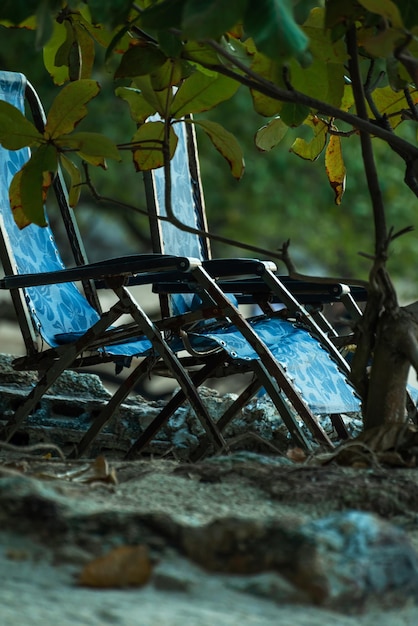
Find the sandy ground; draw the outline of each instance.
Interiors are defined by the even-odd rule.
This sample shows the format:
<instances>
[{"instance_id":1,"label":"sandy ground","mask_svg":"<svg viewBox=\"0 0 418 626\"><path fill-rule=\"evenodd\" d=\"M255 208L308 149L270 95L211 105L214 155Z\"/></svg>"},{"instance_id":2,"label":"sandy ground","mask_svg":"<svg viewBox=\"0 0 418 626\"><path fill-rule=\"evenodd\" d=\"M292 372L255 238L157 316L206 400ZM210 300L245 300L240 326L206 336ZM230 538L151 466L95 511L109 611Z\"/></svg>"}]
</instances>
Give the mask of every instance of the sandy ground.
<instances>
[{"instance_id":1,"label":"sandy ground","mask_svg":"<svg viewBox=\"0 0 418 626\"><path fill-rule=\"evenodd\" d=\"M77 582L82 566L92 557L87 546L83 548L69 542L64 545L37 539L37 532L0 531L0 623L5 626L105 626L109 624L117 626L265 626L280 624L286 626L372 626L377 623L381 626L415 626L418 622L418 608L412 606L391 611L374 610L362 615L347 615L310 606L283 603L279 588L274 599L266 599L239 589L249 589L248 577L210 574L183 558L171 548L166 549L155 566L150 582L141 588L96 590L80 587ZM320 503L280 502L270 498L260 489L236 479L213 484L166 475L156 467L154 471L143 473L144 466L138 467L138 478L132 475L132 464L129 479L110 489L104 486L76 485L67 480L47 481L42 477L31 484L35 489L48 489L60 501L78 498L80 511L93 513L105 509L165 512L197 524L227 515L254 516L255 510L260 517L297 515L318 517L324 511ZM95 551L107 550L108 536L100 547L95 544ZM330 498L327 506L332 509L333 504ZM29 483L34 479L21 477Z\"/></svg>"},{"instance_id":2,"label":"sandy ground","mask_svg":"<svg viewBox=\"0 0 418 626\"><path fill-rule=\"evenodd\" d=\"M134 626L357 626L417 626L418 612L414 607L400 611L372 613L366 616L349 617L319 609L290 605L279 605L248 596L223 587L219 580L205 576L188 565L184 566L184 572L193 579L192 590L187 592L161 591L151 585L141 590L99 591L73 587L72 567L52 566L42 559L37 562L15 562L2 558L0 564L3 580L0 595L1 607L0 611L1 623L5 626L105 626L109 625Z\"/></svg>"},{"instance_id":3,"label":"sandy ground","mask_svg":"<svg viewBox=\"0 0 418 626\"><path fill-rule=\"evenodd\" d=\"M34 519L32 532L30 524L5 517L4 484L9 477L2 472L0 484L3 511L0 515L3 529L0 533L0 623L5 626L159 626L376 626L416 626L418 622L418 607L412 606L390 610L373 610L361 615L347 615L310 606L284 603L280 589L267 599L249 592L249 577L209 574L181 556L172 547L164 548L154 568L150 581L143 588L97 590L81 587L77 583L80 572L93 553L100 554L107 551L112 540L123 541L123 525L112 534L90 534L92 544L77 545L77 539L60 543L44 535ZM31 477L30 462L15 483L17 492L47 493L59 503L70 505L78 512L93 516L102 511L164 513L193 525L232 515L263 518L295 516L313 519L341 506L332 495L337 490L330 484L327 494L321 489L323 500L307 503L305 497L281 499L270 498L265 490L235 475L220 482L202 482L186 476L174 476L164 470L164 460L152 464L150 472L142 462L129 465L129 469L115 465L121 482L114 486L76 483L67 479L46 479L47 463ZM267 589L269 572L255 576L259 585L265 575ZM415 542L417 533L412 524L411 533Z\"/></svg>"}]
</instances>

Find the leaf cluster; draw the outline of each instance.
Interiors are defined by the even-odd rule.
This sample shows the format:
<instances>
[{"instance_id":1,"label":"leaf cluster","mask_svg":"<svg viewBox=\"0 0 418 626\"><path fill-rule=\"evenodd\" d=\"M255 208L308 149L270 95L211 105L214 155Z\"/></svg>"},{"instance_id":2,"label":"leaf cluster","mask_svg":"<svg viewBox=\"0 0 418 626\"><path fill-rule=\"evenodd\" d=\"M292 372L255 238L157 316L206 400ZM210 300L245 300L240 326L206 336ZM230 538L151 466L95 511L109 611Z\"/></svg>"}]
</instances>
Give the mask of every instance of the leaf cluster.
<instances>
[{"instance_id":1,"label":"leaf cluster","mask_svg":"<svg viewBox=\"0 0 418 626\"><path fill-rule=\"evenodd\" d=\"M344 138L365 128L386 140L404 160L414 161L418 153L410 144L397 138L396 129L406 119L417 121L416 102L418 8L406 0L301 0L233 0L225 4L219 0L118 0L114 2L47 0L40 7L32 2L3 3L0 12L1 24L35 29L46 67L57 85L66 84L52 106L44 133L35 132L15 116L14 127L23 129L20 141L10 139L9 113L4 109L0 118L0 139L6 146L29 144L35 151L25 170L36 174L22 174L14 186L13 204L22 208L22 223L41 220L39 192L36 210L28 206L22 183L31 186L42 179L44 194L60 162L71 176L71 202L77 203L82 176L72 155L76 154L90 164L105 167L107 158L119 159L121 150L130 150L136 170L158 168L173 154L176 146L175 122L185 117L204 131L214 146L227 161L234 177L239 180L244 173L244 158L237 139L218 122L206 119L201 115L234 97L241 84L248 88L255 112L268 119L254 136L259 151L270 151L282 142L290 128L301 130L291 147L292 153L306 160L314 161L324 154L325 172L338 204L343 200L347 169L343 155ZM114 75L116 95L128 105L136 130L130 138L115 145L107 137L76 132L74 127L86 114L85 104L99 92L87 92L93 76L99 47L105 51L105 64ZM347 70L348 56L345 38L348 31L354 24L360 56L369 117L366 123L356 115L352 85ZM62 117L53 123L58 108Z\"/></svg>"}]
</instances>

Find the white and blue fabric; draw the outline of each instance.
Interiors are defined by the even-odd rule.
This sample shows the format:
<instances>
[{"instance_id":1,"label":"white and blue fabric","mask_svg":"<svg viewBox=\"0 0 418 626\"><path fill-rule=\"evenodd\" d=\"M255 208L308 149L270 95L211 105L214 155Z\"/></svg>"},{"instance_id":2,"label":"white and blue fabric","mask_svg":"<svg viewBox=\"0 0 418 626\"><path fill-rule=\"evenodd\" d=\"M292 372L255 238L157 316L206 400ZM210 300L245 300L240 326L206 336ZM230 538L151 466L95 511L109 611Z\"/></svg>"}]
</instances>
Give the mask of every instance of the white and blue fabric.
<instances>
[{"instance_id":1,"label":"white and blue fabric","mask_svg":"<svg viewBox=\"0 0 418 626\"><path fill-rule=\"evenodd\" d=\"M317 414L347 413L360 411L360 401L352 386L329 354L309 332L287 320L276 317L259 316L248 320L259 338L263 341L286 372L289 379L313 412ZM171 161L171 186L172 208L175 217L182 223L197 229L202 229L194 193L195 185L190 174L186 122L174 124L174 129L178 137L177 149ZM211 326L204 323L198 331L188 333L189 340L195 349L203 351L220 345L233 360L249 361L260 358L234 325L229 323L215 323ZM175 254L192 256L205 261L200 235L181 230L168 221L162 220L159 225L161 252L168 254ZM165 201L165 185L164 168L153 170L156 210L159 215L166 216ZM193 309L200 304L193 294L176 294L170 296L172 310L180 314ZM161 119L154 116L151 120Z\"/></svg>"},{"instance_id":2,"label":"white and blue fabric","mask_svg":"<svg viewBox=\"0 0 418 626\"><path fill-rule=\"evenodd\" d=\"M3 227L8 237L16 266L15 273L22 274L49 272L65 269L49 226L43 227L31 224L22 229L18 228L11 210L9 199L9 186L14 176L30 158L30 151L28 147L17 151L7 150L0 145L0 211ZM39 334L49 346L54 347L70 342L84 334L91 326L99 320L99 314L88 302L73 282L26 288L25 295L33 322ZM8 102L24 113L24 105L26 78L20 73L0 72L0 99ZM146 338L105 348L108 354L126 356L145 355L151 351L151 344Z\"/></svg>"}]
</instances>

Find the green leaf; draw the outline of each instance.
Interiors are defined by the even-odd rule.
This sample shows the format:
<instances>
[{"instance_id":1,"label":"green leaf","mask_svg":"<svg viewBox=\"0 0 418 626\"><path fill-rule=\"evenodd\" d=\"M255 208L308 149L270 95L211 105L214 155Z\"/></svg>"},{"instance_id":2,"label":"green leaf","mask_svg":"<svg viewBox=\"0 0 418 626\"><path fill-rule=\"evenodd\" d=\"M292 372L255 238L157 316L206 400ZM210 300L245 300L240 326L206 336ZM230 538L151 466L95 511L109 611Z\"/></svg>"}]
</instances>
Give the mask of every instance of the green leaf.
<instances>
[{"instance_id":1,"label":"green leaf","mask_svg":"<svg viewBox=\"0 0 418 626\"><path fill-rule=\"evenodd\" d=\"M210 139L215 147L228 162L230 166L232 174L237 180L240 180L244 172L245 165L242 150L235 136L218 123L207 120L195 120L194 123L203 129Z\"/></svg>"},{"instance_id":2,"label":"green leaf","mask_svg":"<svg viewBox=\"0 0 418 626\"><path fill-rule=\"evenodd\" d=\"M74 31L69 21L65 20L62 25L65 27L66 35L61 45L56 51L54 62L56 67L60 67L64 65L68 65L68 60L70 52L71 47L74 41Z\"/></svg>"},{"instance_id":3,"label":"green leaf","mask_svg":"<svg viewBox=\"0 0 418 626\"><path fill-rule=\"evenodd\" d=\"M147 118L155 112L155 108L151 106L140 91L136 89L127 87L118 87L115 91L116 95L126 101L129 105L132 118L137 124L141 124L145 122Z\"/></svg>"},{"instance_id":4,"label":"green leaf","mask_svg":"<svg viewBox=\"0 0 418 626\"><path fill-rule=\"evenodd\" d=\"M410 81L407 77L403 76L402 65L398 63L397 59L391 56L386 59L386 71L389 84L393 90L397 92L404 89L407 89Z\"/></svg>"},{"instance_id":5,"label":"green leaf","mask_svg":"<svg viewBox=\"0 0 418 626\"><path fill-rule=\"evenodd\" d=\"M363 15L364 15L364 10L356 0L328 0L325 4L326 9L325 20L325 27L332 29L334 33L338 33L338 38L341 38L345 34L347 26L353 23ZM337 41L337 37L333 37L333 41Z\"/></svg>"},{"instance_id":6,"label":"green leaf","mask_svg":"<svg viewBox=\"0 0 418 626\"><path fill-rule=\"evenodd\" d=\"M218 38L240 21L250 0L222 0L187 0L183 9L182 22L182 28L185 36L194 39Z\"/></svg>"},{"instance_id":7,"label":"green leaf","mask_svg":"<svg viewBox=\"0 0 418 626\"><path fill-rule=\"evenodd\" d=\"M390 22L392 27L397 28L403 29L404 27L401 15L399 9L396 5L392 0L358 0L359 4L360 4L369 11L378 15L382 16Z\"/></svg>"},{"instance_id":8,"label":"green leaf","mask_svg":"<svg viewBox=\"0 0 418 626\"><path fill-rule=\"evenodd\" d=\"M183 43L181 39L175 34L169 31L159 31L157 34L158 43L160 48L165 55L170 58L173 59L180 57L183 49Z\"/></svg>"},{"instance_id":9,"label":"green leaf","mask_svg":"<svg viewBox=\"0 0 418 626\"><path fill-rule=\"evenodd\" d=\"M37 11L39 0L3 0L1 4L0 13L0 19L3 20L9 21L13 24L18 25Z\"/></svg>"},{"instance_id":10,"label":"green leaf","mask_svg":"<svg viewBox=\"0 0 418 626\"><path fill-rule=\"evenodd\" d=\"M54 17L54 13L59 10L61 3L57 0L45 0L39 3L36 12L36 47L40 50L48 41L52 35L53 31Z\"/></svg>"},{"instance_id":11,"label":"green leaf","mask_svg":"<svg viewBox=\"0 0 418 626\"><path fill-rule=\"evenodd\" d=\"M294 89L312 97L326 102L338 108L340 106L344 93L345 77L345 68L343 64L339 64L321 61L315 59L311 65L307 68L302 68L299 63L294 60L290 61L289 65L290 69L290 81Z\"/></svg>"},{"instance_id":12,"label":"green leaf","mask_svg":"<svg viewBox=\"0 0 418 626\"><path fill-rule=\"evenodd\" d=\"M219 56L209 44L193 41L189 41L184 44L182 51L182 56L187 59L195 63L203 63L206 65L212 65L216 66L219 62Z\"/></svg>"},{"instance_id":13,"label":"green leaf","mask_svg":"<svg viewBox=\"0 0 418 626\"><path fill-rule=\"evenodd\" d=\"M345 85L344 87L344 91L343 96L340 107L343 111L349 111L354 105L354 97L353 90L351 84L349 85Z\"/></svg>"},{"instance_id":14,"label":"green leaf","mask_svg":"<svg viewBox=\"0 0 418 626\"><path fill-rule=\"evenodd\" d=\"M334 191L335 195L335 203L340 206L345 189L346 170L342 154L341 145L341 138L336 135L332 135L329 140L325 155L325 163L326 171L330 184Z\"/></svg>"},{"instance_id":15,"label":"green leaf","mask_svg":"<svg viewBox=\"0 0 418 626\"><path fill-rule=\"evenodd\" d=\"M6 102L0 100L0 142L6 149L13 150L17 150L26 146L34 146L43 142L43 136L35 127L17 108Z\"/></svg>"},{"instance_id":16,"label":"green leaf","mask_svg":"<svg viewBox=\"0 0 418 626\"><path fill-rule=\"evenodd\" d=\"M65 155L61 153L59 156L60 163L65 170L69 176L70 180L69 191L68 198L69 196L69 203L71 207L77 206L79 199L81 191L82 176L80 171L78 167L69 159Z\"/></svg>"},{"instance_id":17,"label":"green leaf","mask_svg":"<svg viewBox=\"0 0 418 626\"><path fill-rule=\"evenodd\" d=\"M55 148L50 145L43 145L33 154L30 159L18 173L14 177L10 186L9 191L10 202L16 223L21 228L33 223L42 226L46 225L44 210L44 204L47 192L52 183L53 177L57 168L57 154Z\"/></svg>"},{"instance_id":18,"label":"green leaf","mask_svg":"<svg viewBox=\"0 0 418 626\"><path fill-rule=\"evenodd\" d=\"M281 142L281 141L285 136L288 130L288 127L278 116L267 124L258 130L255 137L255 142L256 146L261 152L265 152L269 151Z\"/></svg>"},{"instance_id":19,"label":"green leaf","mask_svg":"<svg viewBox=\"0 0 418 626\"><path fill-rule=\"evenodd\" d=\"M162 30L172 28L181 28L181 20L184 6L187 0L166 0L146 8L141 15L140 22L141 26L146 29Z\"/></svg>"},{"instance_id":20,"label":"green leaf","mask_svg":"<svg viewBox=\"0 0 418 626\"><path fill-rule=\"evenodd\" d=\"M65 43L67 36L67 29L64 23L54 22L53 34L43 49L43 56L45 67L53 79L55 84L61 85L69 80L69 75L68 66L64 64L60 65L56 65L57 61L57 54ZM62 61L59 57L58 62Z\"/></svg>"},{"instance_id":21,"label":"green leaf","mask_svg":"<svg viewBox=\"0 0 418 626\"><path fill-rule=\"evenodd\" d=\"M56 97L51 106L47 119L45 130L52 139L70 133L87 113L86 104L99 93L100 89L99 83L93 80L82 79L65 86Z\"/></svg>"},{"instance_id":22,"label":"green leaf","mask_svg":"<svg viewBox=\"0 0 418 626\"><path fill-rule=\"evenodd\" d=\"M371 32L367 30L369 36L361 37L361 45L370 55L378 58L381 57L385 58L393 55L394 50L405 37L399 30L391 29L386 29L376 34L375 31Z\"/></svg>"},{"instance_id":23,"label":"green leaf","mask_svg":"<svg viewBox=\"0 0 418 626\"><path fill-rule=\"evenodd\" d=\"M306 35L294 20L292 0L259 0L255 2L249 2L244 18L244 29L254 40L258 49L272 59L279 60L294 57L304 61L309 42Z\"/></svg>"},{"instance_id":24,"label":"green leaf","mask_svg":"<svg viewBox=\"0 0 418 626\"><path fill-rule=\"evenodd\" d=\"M212 109L221 102L230 99L236 92L239 86L238 82L222 75L210 76L196 71L192 76L185 80L178 90L174 97L170 112L173 117L180 117L192 113L198 113Z\"/></svg>"},{"instance_id":25,"label":"green leaf","mask_svg":"<svg viewBox=\"0 0 418 626\"><path fill-rule=\"evenodd\" d=\"M145 46L139 45L130 48L124 53L119 66L115 73L115 78L119 78L140 76L152 73L156 69L165 63L167 57L154 45L150 44Z\"/></svg>"},{"instance_id":26,"label":"green leaf","mask_svg":"<svg viewBox=\"0 0 418 626\"><path fill-rule=\"evenodd\" d=\"M416 26L418 26L418 3L410 0L396 0L396 4L400 11L405 28L410 30Z\"/></svg>"},{"instance_id":27,"label":"green leaf","mask_svg":"<svg viewBox=\"0 0 418 626\"><path fill-rule=\"evenodd\" d=\"M96 167L100 167L104 170L107 170L107 164L104 158L100 156L94 155L90 155L86 154L81 151L78 151L78 156L84 161Z\"/></svg>"},{"instance_id":28,"label":"green leaf","mask_svg":"<svg viewBox=\"0 0 418 626\"><path fill-rule=\"evenodd\" d=\"M165 127L164 122L149 122L141 125L132 139L132 143L137 145L133 150L133 157L135 166L138 171L151 170L163 166L164 162L163 151L163 146ZM178 139L172 127L170 127L169 139L170 153L170 159L174 154L177 145Z\"/></svg>"},{"instance_id":29,"label":"green leaf","mask_svg":"<svg viewBox=\"0 0 418 626\"><path fill-rule=\"evenodd\" d=\"M169 107L173 96L171 88L161 91L155 91L151 81L151 77L147 75L148 76L135 77L133 82L140 90L145 99L153 109L154 112L158 112L164 119L167 114L167 107Z\"/></svg>"},{"instance_id":30,"label":"green leaf","mask_svg":"<svg viewBox=\"0 0 418 626\"><path fill-rule=\"evenodd\" d=\"M256 52L251 67L252 71L260 75L264 78L280 86L284 86L282 78L283 76L283 66L262 54ZM282 103L275 98L271 98L263 94L256 90L251 90L251 95L253 103L254 109L257 113L266 117L271 117L276 115L281 111Z\"/></svg>"},{"instance_id":31,"label":"green leaf","mask_svg":"<svg viewBox=\"0 0 418 626\"><path fill-rule=\"evenodd\" d=\"M113 31L108 31L110 30L101 23L91 24L89 14L84 17L86 17L84 26L93 39L102 47L106 48L105 59L104 57L105 64L108 62L113 52L122 53L126 51L132 43L132 39L129 33L129 27L127 24L124 26ZM84 13L82 9L80 13Z\"/></svg>"},{"instance_id":32,"label":"green leaf","mask_svg":"<svg viewBox=\"0 0 418 626\"><path fill-rule=\"evenodd\" d=\"M299 24L304 24L308 18L309 14L318 4L318 0L295 0L293 4L294 6L294 17L295 21Z\"/></svg>"},{"instance_id":33,"label":"green leaf","mask_svg":"<svg viewBox=\"0 0 418 626\"><path fill-rule=\"evenodd\" d=\"M291 147L290 151L302 158L306 160L315 161L319 156L325 147L328 129L328 125L319 118L314 116L305 121L304 126L307 126L311 128L313 132L312 140L308 141L300 137L296 139Z\"/></svg>"},{"instance_id":34,"label":"green leaf","mask_svg":"<svg viewBox=\"0 0 418 626\"><path fill-rule=\"evenodd\" d=\"M281 118L285 124L291 127L296 127L302 124L309 114L310 110L307 106L299 104L288 103L284 103L281 109Z\"/></svg>"},{"instance_id":35,"label":"green leaf","mask_svg":"<svg viewBox=\"0 0 418 626\"><path fill-rule=\"evenodd\" d=\"M69 135L60 136L55 138L54 143L61 148L64 148L83 153L84 155L104 157L104 159L109 158L120 161L120 155L117 146L107 137L102 134L93 132L76 132Z\"/></svg>"},{"instance_id":36,"label":"green leaf","mask_svg":"<svg viewBox=\"0 0 418 626\"><path fill-rule=\"evenodd\" d=\"M75 15L72 21L75 34L75 38L78 44L80 51L81 64L80 71L80 78L90 78L92 74L95 57L95 47L93 38L91 37L87 28L87 21L80 15Z\"/></svg>"},{"instance_id":37,"label":"green leaf","mask_svg":"<svg viewBox=\"0 0 418 626\"><path fill-rule=\"evenodd\" d=\"M166 89L168 89L182 81L185 78L190 75L193 70L189 64L182 59L167 59L164 64L150 74L152 88L157 92L160 92Z\"/></svg>"},{"instance_id":38,"label":"green leaf","mask_svg":"<svg viewBox=\"0 0 418 626\"><path fill-rule=\"evenodd\" d=\"M90 10L93 24L105 24L113 28L125 22L128 17L130 11L134 0L110 0L103 2L103 0L88 0L87 3Z\"/></svg>"},{"instance_id":39,"label":"green leaf","mask_svg":"<svg viewBox=\"0 0 418 626\"><path fill-rule=\"evenodd\" d=\"M309 49L312 53L314 59L319 60L325 63L346 63L348 56L343 40L333 41L331 30L325 26L326 17L325 10L319 7L315 7L311 12L307 20L303 26L303 31L309 38Z\"/></svg>"}]
</instances>

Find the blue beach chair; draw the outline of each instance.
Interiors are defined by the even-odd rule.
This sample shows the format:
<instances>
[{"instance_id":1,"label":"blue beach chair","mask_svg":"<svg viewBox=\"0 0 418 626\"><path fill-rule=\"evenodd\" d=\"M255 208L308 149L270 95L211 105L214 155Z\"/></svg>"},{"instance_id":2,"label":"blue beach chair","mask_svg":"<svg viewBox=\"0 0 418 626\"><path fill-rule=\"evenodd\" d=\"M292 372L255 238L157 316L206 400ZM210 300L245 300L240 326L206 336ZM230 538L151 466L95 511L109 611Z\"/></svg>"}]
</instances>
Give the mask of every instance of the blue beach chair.
<instances>
[{"instance_id":1,"label":"blue beach chair","mask_svg":"<svg viewBox=\"0 0 418 626\"><path fill-rule=\"evenodd\" d=\"M61 177L57 176L55 184L59 205L78 267L64 269L50 229L32 225L19 232L11 214L7 191L12 177L29 158L29 150L13 152L2 149L0 155L2 184L0 252L6 276L0 281L0 288L10 289L27 349L27 356L15 361L16 368L37 370L42 373L40 381L3 429L3 437L9 440L64 369L112 361L120 366L133 357L141 357L141 362L121 384L111 400L106 404L82 438L74 454L83 454L138 381L162 364L178 382L180 389L132 447L129 456L137 454L185 400L189 401L207 434L202 447L228 448L221 431L240 407L262 387L266 389L282 416L294 443L308 449L310 444L299 419L306 424L315 439L329 445L331 441L315 417L315 413L328 412L333 414L358 410L359 402L341 370L347 365L332 346L321 347L321 342L299 325L272 315L247 321L240 313L235 299L226 297L223 288L212 277L227 279L236 275L259 279L274 292L279 290L286 305L293 304L304 314L304 322L317 331L326 345L325 337L278 279L272 263L248 259L224 262L205 260L206 252L196 247L201 238L179 239L178 232L172 240L173 248L169 255L167 246L151 255L141 255L88 264L73 214L66 200ZM251 371L255 378L218 423L214 424L196 389L210 377L228 371ZM21 75L0 73L1 97L23 110L23 98L27 95L36 124L41 130L44 120L41 106L34 91ZM151 322L125 286L126 281L136 284L151 284L162 294L161 301L167 296L170 307L158 323ZM96 291L97 284L111 288L119 301L106 312L101 311ZM177 182L173 190L174 198L184 197L183 206L193 207L182 183L183 178L177 175L181 164L174 160L172 166ZM148 199L154 198L159 212L158 194L162 191L161 175L157 171L150 179L153 188L146 187ZM124 313L131 314L132 323L114 327L114 322ZM200 365L197 372L188 373L186 368L191 363ZM73 281L82 281L85 295L79 291ZM184 361L177 356L184 351L189 352ZM183 163L184 154L179 150L176 157ZM193 196L190 173L187 182ZM334 349L335 364L328 354ZM190 251L191 255L179 254L182 249Z\"/></svg>"},{"instance_id":2,"label":"blue beach chair","mask_svg":"<svg viewBox=\"0 0 418 626\"><path fill-rule=\"evenodd\" d=\"M359 412L360 402L347 378L349 368L328 334L335 335L331 326L320 316L318 323L300 302L308 304L342 301L357 315L359 310L348 289L343 285L306 284L278 277L274 263L250 259L211 259L209 241L202 231L207 231L206 219L193 126L187 120L173 124L179 141L170 167L172 207L176 218L187 230L168 220L165 199L165 178L164 167L144 174L153 248L156 253L178 255L186 253L201 259L204 268L222 291L227 294L234 311L240 302L255 302L263 307L266 314L247 321L257 337L274 357L275 366L268 365L265 370L255 348L243 339L243 331L230 314L224 322L204 323L183 332L183 341L188 349L204 366L192 379L197 386L217 373L222 376L239 371L252 371L256 375L254 379L216 424L222 431L244 404L264 387L275 404L295 442L306 448L309 444L296 416L303 421L317 440L330 445L330 440L315 417L320 414L331 414L336 429L341 437L348 436L340 413ZM193 286L174 280L162 281L153 287L160 296L161 308L165 315L184 314L199 308L201 301ZM132 448L130 456L137 454L155 434L162 424L163 416L150 425ZM274 301L285 304L288 318L283 318L281 313L274 313L271 305ZM183 400L183 394L181 390L170 402L172 408ZM205 364L209 351L216 353L209 365ZM157 116L146 123L162 123Z\"/></svg>"}]
</instances>

